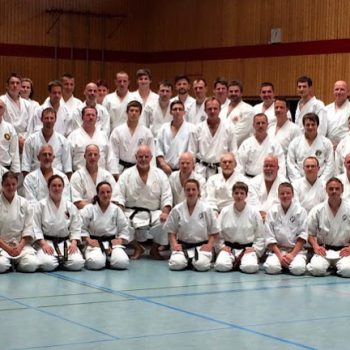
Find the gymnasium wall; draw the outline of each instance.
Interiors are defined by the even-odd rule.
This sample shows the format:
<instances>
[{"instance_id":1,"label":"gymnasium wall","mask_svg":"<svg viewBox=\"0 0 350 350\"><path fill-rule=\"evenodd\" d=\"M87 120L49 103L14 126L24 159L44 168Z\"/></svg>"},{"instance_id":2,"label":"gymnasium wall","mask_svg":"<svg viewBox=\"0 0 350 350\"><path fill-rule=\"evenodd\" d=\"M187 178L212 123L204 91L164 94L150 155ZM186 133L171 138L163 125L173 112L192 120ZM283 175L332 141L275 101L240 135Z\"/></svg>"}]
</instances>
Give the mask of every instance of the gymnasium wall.
<instances>
[{"instance_id":1,"label":"gymnasium wall","mask_svg":"<svg viewBox=\"0 0 350 350\"><path fill-rule=\"evenodd\" d=\"M76 77L77 86L76 93L81 98L85 84L89 81L106 77L113 88L114 73L121 69L132 72L139 66L129 61L130 56L120 62L123 52L139 51L145 40L145 19L142 13L143 0L134 1L124 0L73 0L69 1L55 0L14 0L8 1L0 0L0 11L2 19L0 23L0 82L1 92L5 87L5 81L9 73L15 71L22 75L31 77L35 84L35 99L42 100L47 96L47 83L68 71ZM108 49L116 51L113 59L109 59L104 56ZM63 9L62 13L52 10ZM121 17L111 17L116 14Z\"/></svg>"},{"instance_id":2,"label":"gymnasium wall","mask_svg":"<svg viewBox=\"0 0 350 350\"><path fill-rule=\"evenodd\" d=\"M257 95L259 83L263 81L275 82L276 92L295 96L295 80L299 75L307 74L313 78L315 93L328 103L332 100L332 89L334 81L341 79L350 79L350 54L350 28L349 24L350 12L350 2L345 0L336 1L330 0L229 0L213 1L209 0L163 1L157 0L156 11L152 12L149 18L148 34L150 39L155 36L158 40L149 40L149 51L189 50L182 53L191 59L173 66L172 62L152 66L155 74L168 72L170 77L180 71L185 71L192 75L203 74L210 82L218 75L241 79L245 86L245 95ZM282 28L282 44L269 44L272 28ZM160 18L167 18L158 26L151 26ZM171 35L166 28L171 28ZM191 60L197 56L199 60ZM236 59L229 59L230 55ZM209 55L211 59L205 59Z\"/></svg>"},{"instance_id":3,"label":"gymnasium wall","mask_svg":"<svg viewBox=\"0 0 350 350\"><path fill-rule=\"evenodd\" d=\"M262 80L275 82L276 92L295 96L295 80L299 75L308 74L313 78L315 93L327 103L332 100L332 87L335 80L349 79L350 27L348 23L350 16L350 3L346 0L167 0L109 0L99 1L71 0L16 0L8 1L0 0L0 9L2 16L0 23L0 81L4 82L9 72L14 71L32 78L36 84L36 98L41 101L46 95L47 82L67 71L76 76L78 97L82 97L82 90L87 81L105 78L113 88L114 73L120 69L129 72L132 79L137 68L144 66L151 67L154 83L164 78L172 79L177 73L184 72L193 77L203 75L210 83L218 76L224 76L229 79L241 79L245 86L244 95L249 96L258 95L258 85ZM282 44L269 44L271 28L282 28ZM52 9L64 9L60 13ZM0 86L3 92L5 83Z\"/></svg>"}]
</instances>

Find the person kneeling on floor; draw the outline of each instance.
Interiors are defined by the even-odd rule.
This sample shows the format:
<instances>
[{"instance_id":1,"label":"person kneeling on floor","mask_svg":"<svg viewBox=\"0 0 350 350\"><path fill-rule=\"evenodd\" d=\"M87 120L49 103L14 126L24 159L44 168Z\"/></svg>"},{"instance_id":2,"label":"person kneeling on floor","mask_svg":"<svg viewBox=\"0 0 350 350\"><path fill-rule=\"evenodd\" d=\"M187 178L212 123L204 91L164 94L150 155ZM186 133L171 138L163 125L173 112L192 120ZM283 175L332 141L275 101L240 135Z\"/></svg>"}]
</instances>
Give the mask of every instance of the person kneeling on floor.
<instances>
[{"instance_id":1,"label":"person kneeling on floor","mask_svg":"<svg viewBox=\"0 0 350 350\"><path fill-rule=\"evenodd\" d=\"M169 261L169 268L172 270L181 270L185 269L191 264L196 271L206 271L210 269L211 264L213 247L217 240L219 235L219 225L215 214L212 208L205 202L199 199L200 191L200 186L198 181L194 179L188 179L185 183L185 200L174 207L169 216L164 228L169 235L169 240L172 252Z\"/></svg>"},{"instance_id":2,"label":"person kneeling on floor","mask_svg":"<svg viewBox=\"0 0 350 350\"><path fill-rule=\"evenodd\" d=\"M216 260L215 266L215 270L221 272L231 271L239 268L242 272L249 273L256 273L259 268L258 258L262 256L265 247L264 236L264 224L258 209L246 203L246 199L248 194L248 187L244 182L238 181L232 187L233 204L227 206L222 209L219 216L220 232L221 239L220 246L220 251Z\"/></svg>"},{"instance_id":3,"label":"person kneeling on floor","mask_svg":"<svg viewBox=\"0 0 350 350\"><path fill-rule=\"evenodd\" d=\"M313 248L314 254L310 262L307 266L308 271L315 276L324 276L328 274L331 267L335 267L337 274L343 277L350 277L350 202L342 198L343 188L342 182L336 178L332 178L327 181L326 188L328 199L312 209L309 215L309 242Z\"/></svg>"},{"instance_id":4,"label":"person kneeling on floor","mask_svg":"<svg viewBox=\"0 0 350 350\"><path fill-rule=\"evenodd\" d=\"M306 251L304 247L308 237L307 228L307 212L299 203L293 200L294 190L290 183L285 182L280 184L278 189L279 203L275 205L268 211L266 233L266 244L269 251L264 267L267 274L276 274L282 272L283 268L287 269L292 275L301 275L305 273L306 269Z\"/></svg>"}]
</instances>

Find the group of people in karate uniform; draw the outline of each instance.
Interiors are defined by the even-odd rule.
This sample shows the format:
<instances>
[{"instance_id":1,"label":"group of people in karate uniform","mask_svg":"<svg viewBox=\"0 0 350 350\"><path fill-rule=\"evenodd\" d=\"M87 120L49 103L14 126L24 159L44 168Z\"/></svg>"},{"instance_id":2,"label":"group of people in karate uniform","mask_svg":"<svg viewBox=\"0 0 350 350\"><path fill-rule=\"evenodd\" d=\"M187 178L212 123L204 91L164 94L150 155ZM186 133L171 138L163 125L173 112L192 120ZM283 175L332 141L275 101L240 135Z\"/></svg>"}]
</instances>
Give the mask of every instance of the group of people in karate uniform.
<instances>
[{"instance_id":1,"label":"group of people in karate uniform","mask_svg":"<svg viewBox=\"0 0 350 350\"><path fill-rule=\"evenodd\" d=\"M158 228L159 240L166 245L168 234L171 251L168 267L172 270L181 270L190 266L199 271L207 271L213 266L216 271L224 272L239 269L247 274L259 271L259 262L263 255L265 260L263 267L268 274L276 274L287 268L293 275L302 275L307 269L312 275L321 276L328 274L331 267L335 267L338 274L344 277L349 277L350 248L348 244L350 237L349 201L342 199L343 185L339 179L331 177L326 186L328 199L312 209L309 215L294 197L293 186L288 182L281 182L278 187L278 201L269 209L265 220L257 208L247 202L248 184L238 180L232 187L232 203L224 207L219 214L204 200L200 198L200 182L193 178L185 180L184 189L185 199L175 206L159 227L160 215L156 220L157 210L150 212L153 221L142 227L143 231ZM130 242L132 229L137 231L137 227L130 227L130 221L120 207L111 201L112 187L107 181L97 184L95 200L79 211L73 203L62 199L64 181L60 175L52 175L48 181L48 196L37 204L34 210L26 200L17 194L18 176L9 170L2 177L2 193L0 199L1 220L0 224L1 240L0 272L4 272L12 268L25 272L41 271L51 271L59 267L70 270L92 269L97 270L108 266L115 269L126 269L130 263L124 247ZM147 146L141 146L138 152L148 154ZM307 264L308 251L314 252L311 261ZM311 243L307 249L306 242Z\"/></svg>"},{"instance_id":2,"label":"group of people in karate uniform","mask_svg":"<svg viewBox=\"0 0 350 350\"><path fill-rule=\"evenodd\" d=\"M84 93L87 101L79 103L73 95L74 78L69 75L49 84L49 97L42 106L36 106L30 98L21 97L19 84L32 87L30 79L21 79L15 73L9 77L6 94L0 97L0 154L1 158L0 233L0 273L12 269L25 272L50 271L60 268L71 270L112 268L128 269L130 259L139 259L145 252L145 245L151 240L149 255L160 260L169 255L168 263L171 270L193 269L204 272L212 268L220 272L239 270L246 273L256 273L261 267L267 274L276 274L286 270L297 276L308 272L315 276L324 276L333 271L344 277L350 277L350 150L349 131L341 135L336 131L348 122L350 114L346 82L335 82L335 100L333 108L324 105L312 95L312 80L302 76L296 81L300 99L294 124L291 119L286 99L274 96L272 83L261 83L261 103L253 108L242 100L242 82L219 79L214 83L214 96L207 97L207 82L202 78L196 79L193 84L196 99L190 96L190 79L183 74L175 78L175 88L178 95L172 99L172 83L161 81L157 95L150 90L151 72L145 68L137 72L138 90L130 94L128 76L124 71L116 74L116 91L97 99L98 86L94 83L87 84ZM23 119L25 109L32 114L31 118ZM134 250L129 259L128 249Z\"/></svg>"},{"instance_id":3,"label":"group of people in karate uniform","mask_svg":"<svg viewBox=\"0 0 350 350\"><path fill-rule=\"evenodd\" d=\"M94 199L93 203L87 205L79 212L73 203L62 198L64 179L59 175L52 175L48 181L48 196L36 204L34 209L25 199L17 194L18 178L15 173L8 171L2 176L2 189L0 209L1 213L0 227L1 233L0 243L1 247L0 266L0 272L4 272L12 268L24 272L33 272L39 269L43 271L52 271L59 267L69 270L79 271L84 267L95 270L104 268L106 264L112 268L123 269L128 267L129 259L123 248L125 243L129 241L128 221L123 212L117 205L111 202L112 187L108 182L100 182L97 187L97 194Z\"/></svg>"}]
</instances>

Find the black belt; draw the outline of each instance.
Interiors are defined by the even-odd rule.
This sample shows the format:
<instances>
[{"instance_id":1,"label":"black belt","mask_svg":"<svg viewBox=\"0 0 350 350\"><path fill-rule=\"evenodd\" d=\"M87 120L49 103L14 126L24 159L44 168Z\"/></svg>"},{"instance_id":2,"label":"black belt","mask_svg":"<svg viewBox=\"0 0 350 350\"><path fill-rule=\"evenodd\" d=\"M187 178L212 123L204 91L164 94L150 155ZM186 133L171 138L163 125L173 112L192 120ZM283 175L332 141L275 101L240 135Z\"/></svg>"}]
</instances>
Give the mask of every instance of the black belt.
<instances>
[{"instance_id":1,"label":"black belt","mask_svg":"<svg viewBox=\"0 0 350 350\"><path fill-rule=\"evenodd\" d=\"M126 169L131 167L135 165L137 163L133 163L129 162L119 159L119 164L121 165Z\"/></svg>"},{"instance_id":2,"label":"black belt","mask_svg":"<svg viewBox=\"0 0 350 350\"><path fill-rule=\"evenodd\" d=\"M233 249L244 249L248 247L252 247L253 245L253 243L242 244L234 242L234 243L227 241L226 241L223 243L227 246L231 247Z\"/></svg>"},{"instance_id":3,"label":"black belt","mask_svg":"<svg viewBox=\"0 0 350 350\"><path fill-rule=\"evenodd\" d=\"M11 264L11 268L14 273L16 270L16 264L15 259L10 259ZM9 243L10 246L14 246L17 244L13 243Z\"/></svg>"},{"instance_id":4,"label":"black belt","mask_svg":"<svg viewBox=\"0 0 350 350\"><path fill-rule=\"evenodd\" d=\"M237 256L235 256L235 261L234 261L232 266L232 270L235 271L239 270L239 267L241 263L241 261L245 253L245 248L250 247L252 247L253 243L242 244L234 242L234 243L228 241L224 241L225 245L228 246L233 249L242 249L241 253Z\"/></svg>"},{"instance_id":5,"label":"black belt","mask_svg":"<svg viewBox=\"0 0 350 350\"><path fill-rule=\"evenodd\" d=\"M207 167L213 169L218 173L218 169L220 165L220 163L219 162L215 163L209 163L202 160L198 158L196 158L196 161L201 164L202 164Z\"/></svg>"},{"instance_id":6,"label":"black belt","mask_svg":"<svg viewBox=\"0 0 350 350\"><path fill-rule=\"evenodd\" d=\"M341 246L327 245L326 243L325 247L327 250L331 250L338 251L344 248L346 246Z\"/></svg>"},{"instance_id":7,"label":"black belt","mask_svg":"<svg viewBox=\"0 0 350 350\"><path fill-rule=\"evenodd\" d=\"M253 178L257 175L252 175L252 174L245 173L245 176L249 178Z\"/></svg>"},{"instance_id":8,"label":"black belt","mask_svg":"<svg viewBox=\"0 0 350 350\"><path fill-rule=\"evenodd\" d=\"M4 165L2 166L8 170L12 169L11 168L11 165L6 166Z\"/></svg>"},{"instance_id":9,"label":"black belt","mask_svg":"<svg viewBox=\"0 0 350 350\"><path fill-rule=\"evenodd\" d=\"M44 239L47 240L51 240L49 241L60 243L65 241L69 239L69 235L65 237L61 237L46 235L44 235Z\"/></svg>"},{"instance_id":10,"label":"black belt","mask_svg":"<svg viewBox=\"0 0 350 350\"><path fill-rule=\"evenodd\" d=\"M125 208L134 210L132 214L130 215L129 220L132 222L133 219L138 212L147 212L149 216L149 225L151 228L152 222L152 218L150 209L147 208L134 206L135 207L127 207Z\"/></svg>"},{"instance_id":11,"label":"black belt","mask_svg":"<svg viewBox=\"0 0 350 350\"><path fill-rule=\"evenodd\" d=\"M199 246L203 246L201 245L208 243L208 241L203 241L195 243L189 243L179 240L178 243L182 245L183 248L188 249L194 248Z\"/></svg>"},{"instance_id":12,"label":"black belt","mask_svg":"<svg viewBox=\"0 0 350 350\"><path fill-rule=\"evenodd\" d=\"M103 235L105 236L100 236L90 235L90 238L98 241L101 251L107 255L109 255L111 254L107 254L106 250L104 246L103 242L109 242L109 247L112 248L112 244L111 241L116 237L114 236L109 236Z\"/></svg>"},{"instance_id":13,"label":"black belt","mask_svg":"<svg viewBox=\"0 0 350 350\"><path fill-rule=\"evenodd\" d=\"M53 245L58 257L59 265L62 266L68 259L68 252L67 241L69 238L69 236L63 237L52 236L48 235L44 235L44 239L52 241ZM58 244L62 242L64 242L64 251L62 256L62 253L58 245Z\"/></svg>"},{"instance_id":14,"label":"black belt","mask_svg":"<svg viewBox=\"0 0 350 350\"><path fill-rule=\"evenodd\" d=\"M187 250L192 248L197 248L195 247L201 246L204 244L208 243L208 241L203 241L195 243L190 243L184 242L180 240L177 242L182 245L182 249L185 256L188 261L189 259L189 258ZM195 249L194 254L195 252L194 259L195 261L198 260L198 253L197 249Z\"/></svg>"}]
</instances>

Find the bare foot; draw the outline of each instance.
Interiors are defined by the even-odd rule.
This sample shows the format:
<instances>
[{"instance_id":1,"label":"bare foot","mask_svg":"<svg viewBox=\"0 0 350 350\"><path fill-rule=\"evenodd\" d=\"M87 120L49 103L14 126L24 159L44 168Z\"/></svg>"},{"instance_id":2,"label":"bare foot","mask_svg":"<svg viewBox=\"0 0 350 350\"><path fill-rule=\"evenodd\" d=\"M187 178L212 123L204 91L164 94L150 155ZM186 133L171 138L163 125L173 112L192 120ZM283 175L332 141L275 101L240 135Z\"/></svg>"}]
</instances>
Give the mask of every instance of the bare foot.
<instances>
[{"instance_id":1,"label":"bare foot","mask_svg":"<svg viewBox=\"0 0 350 350\"><path fill-rule=\"evenodd\" d=\"M160 254L159 249L159 245L155 244L153 244L151 248L149 253L151 258L155 259L156 260L164 260L164 257Z\"/></svg>"},{"instance_id":2,"label":"bare foot","mask_svg":"<svg viewBox=\"0 0 350 350\"><path fill-rule=\"evenodd\" d=\"M132 260L137 260L142 256L145 251L145 248L140 244L138 242L136 246L135 244L134 254L129 258Z\"/></svg>"}]
</instances>

